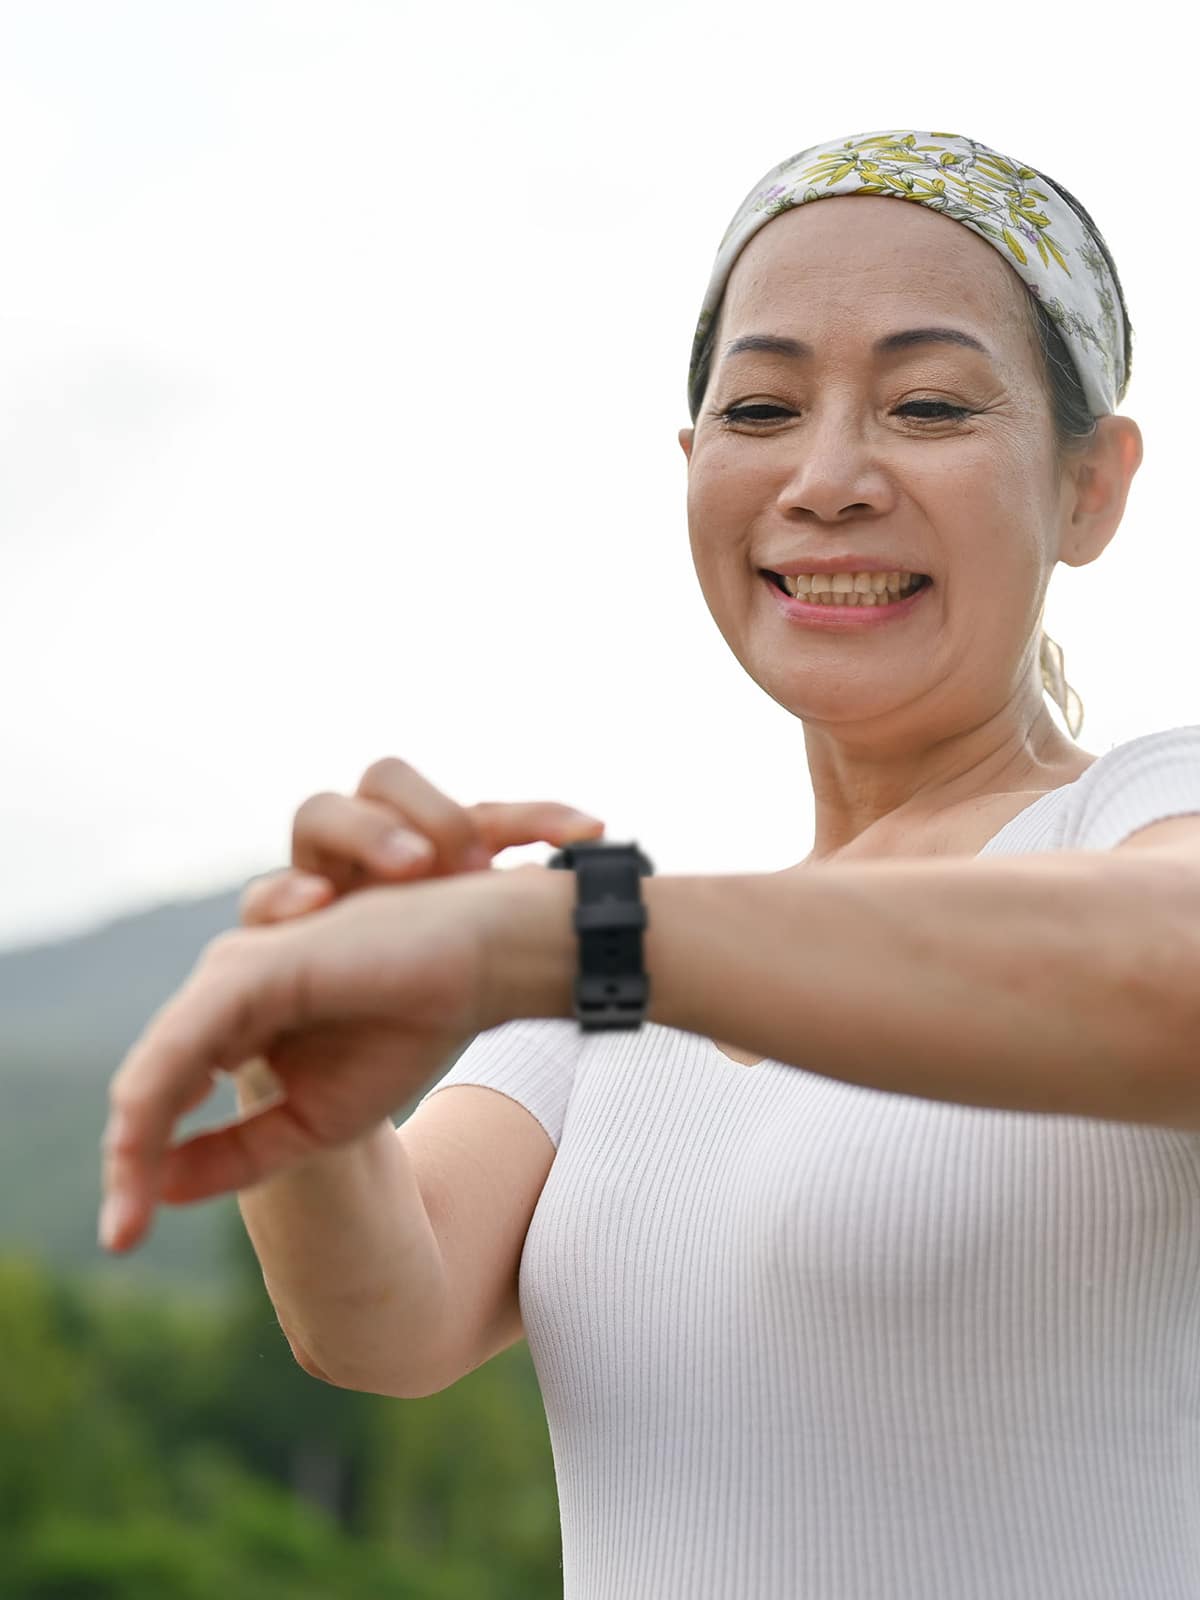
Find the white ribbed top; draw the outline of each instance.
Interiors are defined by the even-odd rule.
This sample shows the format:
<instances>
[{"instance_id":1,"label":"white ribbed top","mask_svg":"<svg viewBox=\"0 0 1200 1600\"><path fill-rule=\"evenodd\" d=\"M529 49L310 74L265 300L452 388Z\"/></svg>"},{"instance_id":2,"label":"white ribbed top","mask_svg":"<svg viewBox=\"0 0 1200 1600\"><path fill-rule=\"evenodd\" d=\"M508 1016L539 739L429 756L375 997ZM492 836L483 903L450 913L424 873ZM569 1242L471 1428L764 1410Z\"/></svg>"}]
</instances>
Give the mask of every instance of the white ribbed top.
<instances>
[{"instance_id":1,"label":"white ribbed top","mask_svg":"<svg viewBox=\"0 0 1200 1600\"><path fill-rule=\"evenodd\" d=\"M702 1037L659 1025L585 1036L572 1019L515 1020L477 1036L432 1093L457 1082L498 1088L538 1117L557 1151L528 1232L520 1267L521 1310L551 1432L562 1530L565 1600L1195 1600L1200 1594L1200 1133L983 1109L860 1088L781 1062L739 1066ZM1152 819L1200 810L1200 724L1143 736L1107 752L1076 781L1040 798L991 838L981 855L1112 846Z\"/></svg>"}]
</instances>

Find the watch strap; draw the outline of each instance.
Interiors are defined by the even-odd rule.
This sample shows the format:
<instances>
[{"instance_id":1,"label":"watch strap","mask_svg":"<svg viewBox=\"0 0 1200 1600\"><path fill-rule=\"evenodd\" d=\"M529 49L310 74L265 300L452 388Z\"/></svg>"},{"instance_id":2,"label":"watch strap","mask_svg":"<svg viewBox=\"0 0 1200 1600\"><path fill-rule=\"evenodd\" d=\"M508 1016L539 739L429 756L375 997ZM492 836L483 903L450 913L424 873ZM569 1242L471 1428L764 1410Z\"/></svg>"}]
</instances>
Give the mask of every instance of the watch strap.
<instances>
[{"instance_id":1,"label":"watch strap","mask_svg":"<svg viewBox=\"0 0 1200 1600\"><path fill-rule=\"evenodd\" d=\"M574 870L578 889L572 921L578 937L579 966L574 985L574 1013L583 1031L639 1028L645 1020L650 994L649 979L644 969L642 933L648 925L648 912L641 895L641 877L654 875L653 862L633 843L587 840L567 845L555 853L546 864L551 868Z\"/></svg>"}]
</instances>

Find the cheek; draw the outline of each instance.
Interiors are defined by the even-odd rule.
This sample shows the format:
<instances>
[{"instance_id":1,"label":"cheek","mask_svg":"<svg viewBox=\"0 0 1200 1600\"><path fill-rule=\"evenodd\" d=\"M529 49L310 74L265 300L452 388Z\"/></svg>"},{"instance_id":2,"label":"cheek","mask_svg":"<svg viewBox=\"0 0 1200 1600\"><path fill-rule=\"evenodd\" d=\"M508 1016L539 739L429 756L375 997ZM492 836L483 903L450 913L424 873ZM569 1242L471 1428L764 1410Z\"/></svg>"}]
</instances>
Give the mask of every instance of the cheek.
<instances>
[{"instance_id":1,"label":"cheek","mask_svg":"<svg viewBox=\"0 0 1200 1600\"><path fill-rule=\"evenodd\" d=\"M987 523L1001 521L1025 495L1025 476L1018 469L1018 464L1007 452L999 452L981 440L961 440L941 451L934 448L924 455L913 453L898 469L909 492L920 497L924 504L937 508L941 522L949 516L968 528L981 517Z\"/></svg>"},{"instance_id":2,"label":"cheek","mask_svg":"<svg viewBox=\"0 0 1200 1600\"><path fill-rule=\"evenodd\" d=\"M970 558L971 571L987 581L1005 580L1017 587L1027 586L1040 566L1048 517L1053 515L1042 464L1020 450L998 449L981 442L978 448L964 448L951 462L944 457L927 468L918 466L905 476L907 488L944 543L949 562Z\"/></svg>"},{"instance_id":3,"label":"cheek","mask_svg":"<svg viewBox=\"0 0 1200 1600\"><path fill-rule=\"evenodd\" d=\"M1022 474L998 473L982 465L975 471L943 484L942 497L929 511L936 519L945 553L946 579L943 596L947 620L971 657L1008 659L1014 642L1022 639L1044 595L1046 580L1042 524L1044 505L1034 485Z\"/></svg>"},{"instance_id":4,"label":"cheek","mask_svg":"<svg viewBox=\"0 0 1200 1600\"><path fill-rule=\"evenodd\" d=\"M710 447L699 459L694 459L688 476L687 499L689 522L694 537L698 538L736 530L760 510L770 492L760 465L756 471L743 455Z\"/></svg>"}]
</instances>

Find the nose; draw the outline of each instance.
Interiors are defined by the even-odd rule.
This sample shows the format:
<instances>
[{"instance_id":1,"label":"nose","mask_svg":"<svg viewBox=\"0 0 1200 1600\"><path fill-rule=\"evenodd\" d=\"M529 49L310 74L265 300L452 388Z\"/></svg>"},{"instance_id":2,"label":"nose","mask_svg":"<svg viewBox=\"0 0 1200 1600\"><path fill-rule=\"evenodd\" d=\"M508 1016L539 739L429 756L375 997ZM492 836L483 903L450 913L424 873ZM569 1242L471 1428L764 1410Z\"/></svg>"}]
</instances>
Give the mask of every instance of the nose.
<instances>
[{"instance_id":1,"label":"nose","mask_svg":"<svg viewBox=\"0 0 1200 1600\"><path fill-rule=\"evenodd\" d=\"M844 520L850 516L886 510L889 494L887 482L858 418L845 407L829 407L811 414L808 424L791 436L791 454L777 498L778 510L790 520L806 514L826 523Z\"/></svg>"}]
</instances>

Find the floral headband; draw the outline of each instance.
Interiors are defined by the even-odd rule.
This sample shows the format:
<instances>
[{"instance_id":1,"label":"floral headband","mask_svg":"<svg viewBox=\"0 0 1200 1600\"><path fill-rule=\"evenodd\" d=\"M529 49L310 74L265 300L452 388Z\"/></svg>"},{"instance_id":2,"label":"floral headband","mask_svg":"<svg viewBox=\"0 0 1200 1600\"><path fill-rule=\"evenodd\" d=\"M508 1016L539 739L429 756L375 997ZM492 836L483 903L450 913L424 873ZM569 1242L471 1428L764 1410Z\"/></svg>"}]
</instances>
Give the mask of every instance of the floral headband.
<instances>
[{"instance_id":1,"label":"floral headband","mask_svg":"<svg viewBox=\"0 0 1200 1600\"><path fill-rule=\"evenodd\" d=\"M733 263L750 238L774 217L801 204L846 194L869 194L915 201L964 224L995 247L1053 319L1071 353L1092 415L1113 413L1126 383L1127 359L1118 288L1091 231L1049 180L1031 167L958 134L902 130L874 132L812 146L770 170L741 205L721 242L695 334L689 376L691 390L708 330L717 313Z\"/></svg>"}]
</instances>

